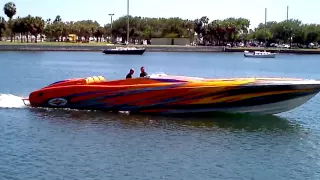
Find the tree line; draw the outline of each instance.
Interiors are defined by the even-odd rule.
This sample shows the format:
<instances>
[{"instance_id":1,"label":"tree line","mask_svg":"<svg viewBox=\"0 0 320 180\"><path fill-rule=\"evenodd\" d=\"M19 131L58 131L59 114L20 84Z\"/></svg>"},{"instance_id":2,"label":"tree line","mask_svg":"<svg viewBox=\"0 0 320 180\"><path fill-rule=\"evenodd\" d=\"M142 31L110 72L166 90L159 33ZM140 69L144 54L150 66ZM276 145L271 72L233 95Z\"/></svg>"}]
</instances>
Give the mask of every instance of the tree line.
<instances>
[{"instance_id":1,"label":"tree line","mask_svg":"<svg viewBox=\"0 0 320 180\"><path fill-rule=\"evenodd\" d=\"M135 40L149 40L152 38L158 38L162 37L169 38L189 38L191 42L195 40L199 43L213 45L225 45L228 43L232 44L239 42L247 43L253 41L264 42L266 37L268 44L275 43L293 43L297 45L307 45L311 43L316 43L320 42L320 25L316 24L305 24L296 19L291 19L278 22L273 21L259 24L255 29L249 29L250 24L250 20L243 18L229 18L222 20L214 20L210 21L206 16L194 20L184 19L178 17L172 18L161 18L135 17L129 16L130 27L129 32L130 41ZM122 41L126 41L127 27L127 16L123 16L108 24L101 25L96 21L91 20L73 21L63 21L59 15L52 19L45 20L41 17L37 16L15 17L17 11L16 6L13 2L9 2L4 5L3 11L8 18L7 22L4 17L0 17L0 40L4 37L11 37L11 42L15 35L19 34L27 37L26 40L21 39L21 42L29 42L29 36L32 35L43 38L45 36L47 40L56 41L62 41L70 34L76 34L78 37L78 41L84 41L88 42L90 37L95 37L96 41L100 41L104 38L111 37L122 37Z\"/></svg>"}]
</instances>

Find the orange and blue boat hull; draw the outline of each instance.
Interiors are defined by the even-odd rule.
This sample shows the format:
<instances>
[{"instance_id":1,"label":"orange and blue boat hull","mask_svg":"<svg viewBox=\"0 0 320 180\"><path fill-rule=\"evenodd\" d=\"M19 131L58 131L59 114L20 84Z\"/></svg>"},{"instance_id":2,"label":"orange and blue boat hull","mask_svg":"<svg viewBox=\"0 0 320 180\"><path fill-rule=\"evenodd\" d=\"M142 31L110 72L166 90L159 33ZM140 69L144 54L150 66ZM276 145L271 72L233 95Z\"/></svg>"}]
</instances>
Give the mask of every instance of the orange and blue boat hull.
<instances>
[{"instance_id":1,"label":"orange and blue boat hull","mask_svg":"<svg viewBox=\"0 0 320 180\"><path fill-rule=\"evenodd\" d=\"M95 77L74 79L57 82L31 93L29 99L31 106L36 107L64 108L94 110L117 111L128 111L132 113L147 113L164 114L187 113L225 112L248 113L276 114L296 108L306 102L320 91L320 83L317 81L308 82L296 79L256 78L220 79L196 79L185 77L173 76L169 76L149 78L139 78L122 80L106 81L100 75Z\"/></svg>"}]
</instances>

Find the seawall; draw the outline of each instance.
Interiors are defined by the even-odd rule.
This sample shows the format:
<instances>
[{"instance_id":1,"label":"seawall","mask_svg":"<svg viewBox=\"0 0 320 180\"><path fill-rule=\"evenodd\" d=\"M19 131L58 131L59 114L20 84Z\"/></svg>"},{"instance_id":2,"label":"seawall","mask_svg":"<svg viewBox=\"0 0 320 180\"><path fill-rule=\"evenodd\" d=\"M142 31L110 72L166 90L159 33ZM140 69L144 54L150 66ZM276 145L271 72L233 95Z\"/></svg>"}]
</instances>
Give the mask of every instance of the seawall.
<instances>
[{"instance_id":1,"label":"seawall","mask_svg":"<svg viewBox=\"0 0 320 180\"><path fill-rule=\"evenodd\" d=\"M40 44L0 44L0 51L80 51L97 52L101 52L106 49L109 49L117 47L116 46L94 45L58 45L60 44L54 45L45 45L38 43ZM220 46L221 47L207 46L160 46L153 45L149 46L134 46L137 47L145 47L147 52L222 52L224 51L224 47Z\"/></svg>"},{"instance_id":2,"label":"seawall","mask_svg":"<svg viewBox=\"0 0 320 180\"><path fill-rule=\"evenodd\" d=\"M297 54L320 54L320 49L281 49L271 48L267 48L268 53L269 52L276 53L280 53ZM264 51L264 49L262 48L225 48L224 52L244 52L246 50L250 52L257 51Z\"/></svg>"},{"instance_id":3,"label":"seawall","mask_svg":"<svg viewBox=\"0 0 320 180\"><path fill-rule=\"evenodd\" d=\"M6 44L0 44L0 51L74 51L101 52L106 49L109 49L117 47L122 47L120 46L111 46L91 44L61 44L57 43L57 44L52 43L48 44L38 43L39 44L23 43L19 44L14 43L10 44L4 43ZM167 45L149 45L145 46L141 45L137 45L134 47L145 47L147 52L242 52L242 54L245 50L250 51L263 51L263 48L226 48L223 46L183 46L171 45L173 46ZM272 52L280 53L299 54L320 54L320 49L284 49L268 48L267 51Z\"/></svg>"}]
</instances>

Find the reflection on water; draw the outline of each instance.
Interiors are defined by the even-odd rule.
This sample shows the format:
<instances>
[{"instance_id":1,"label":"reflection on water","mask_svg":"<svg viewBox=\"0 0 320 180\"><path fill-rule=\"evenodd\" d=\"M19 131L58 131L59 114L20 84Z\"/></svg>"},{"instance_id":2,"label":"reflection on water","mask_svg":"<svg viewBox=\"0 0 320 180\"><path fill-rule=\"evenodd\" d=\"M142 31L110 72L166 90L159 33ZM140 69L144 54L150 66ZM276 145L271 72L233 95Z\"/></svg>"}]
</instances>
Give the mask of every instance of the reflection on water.
<instances>
[{"instance_id":1,"label":"reflection on water","mask_svg":"<svg viewBox=\"0 0 320 180\"><path fill-rule=\"evenodd\" d=\"M260 115L238 114L216 113L207 114L199 116L200 115L173 115L169 116L145 115L133 115L118 113L112 113L96 111L82 111L74 110L52 109L33 108L29 111L42 119L60 122L70 122L96 124L104 124L129 128L145 127L174 128L206 129L207 130L219 128L220 129L228 129L234 131L245 131L249 132L260 131L287 131L285 132L295 131L301 128L300 125L281 117L273 115Z\"/></svg>"}]
</instances>

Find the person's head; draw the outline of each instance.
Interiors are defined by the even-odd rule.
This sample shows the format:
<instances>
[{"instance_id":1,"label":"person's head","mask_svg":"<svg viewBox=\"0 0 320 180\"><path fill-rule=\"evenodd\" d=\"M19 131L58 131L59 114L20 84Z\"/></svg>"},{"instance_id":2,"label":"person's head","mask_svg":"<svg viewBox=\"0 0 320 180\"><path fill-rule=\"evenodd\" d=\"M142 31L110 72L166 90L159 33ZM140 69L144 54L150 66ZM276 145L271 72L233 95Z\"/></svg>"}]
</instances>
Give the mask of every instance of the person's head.
<instances>
[{"instance_id":1,"label":"person's head","mask_svg":"<svg viewBox=\"0 0 320 180\"><path fill-rule=\"evenodd\" d=\"M145 68L143 66L140 68L141 72L145 72Z\"/></svg>"},{"instance_id":2,"label":"person's head","mask_svg":"<svg viewBox=\"0 0 320 180\"><path fill-rule=\"evenodd\" d=\"M134 69L130 69L129 73L132 75L133 73L134 75Z\"/></svg>"}]
</instances>

